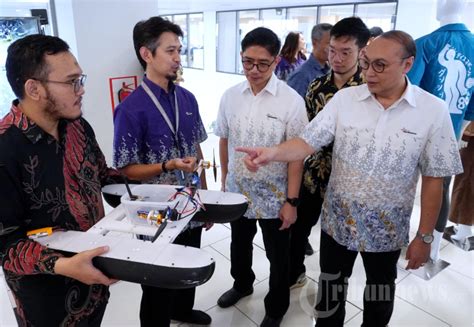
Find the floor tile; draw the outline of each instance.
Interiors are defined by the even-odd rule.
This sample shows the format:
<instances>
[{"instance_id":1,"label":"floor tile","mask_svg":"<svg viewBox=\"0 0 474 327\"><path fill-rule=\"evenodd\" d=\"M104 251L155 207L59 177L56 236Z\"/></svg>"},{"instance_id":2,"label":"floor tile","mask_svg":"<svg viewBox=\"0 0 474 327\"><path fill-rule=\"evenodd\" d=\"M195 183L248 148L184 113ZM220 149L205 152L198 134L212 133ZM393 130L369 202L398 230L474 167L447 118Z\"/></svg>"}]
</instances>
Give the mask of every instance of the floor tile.
<instances>
[{"instance_id":1,"label":"floor tile","mask_svg":"<svg viewBox=\"0 0 474 327\"><path fill-rule=\"evenodd\" d=\"M120 326L139 326L139 310L142 291L140 286L141 285L127 282L121 281L109 287L111 295L109 301L104 317L102 325L107 327Z\"/></svg>"},{"instance_id":2,"label":"floor tile","mask_svg":"<svg viewBox=\"0 0 474 327\"><path fill-rule=\"evenodd\" d=\"M253 263L252 268L255 274L257 282L265 279L269 277L269 272L270 266L264 250L263 250L258 246L254 242L253 253ZM226 257L230 265L230 245L232 239L228 238L221 241L215 243L210 246ZM228 278L233 281L230 275L230 267L228 273Z\"/></svg>"},{"instance_id":3,"label":"floor tile","mask_svg":"<svg viewBox=\"0 0 474 327\"><path fill-rule=\"evenodd\" d=\"M402 299L429 313L433 316L453 326L470 326L474 324L474 304L473 300L474 294L474 280L461 274L448 267L429 281L425 281L411 274L401 281L397 287L397 296Z\"/></svg>"},{"instance_id":4,"label":"floor tile","mask_svg":"<svg viewBox=\"0 0 474 327\"><path fill-rule=\"evenodd\" d=\"M232 287L233 281L230 275L230 261L220 253L210 246L208 246L202 249L211 254L216 263L216 267L213 275L209 281L202 285L197 287L195 301L195 306L197 309L206 311L216 306L218 298L226 291Z\"/></svg>"},{"instance_id":5,"label":"floor tile","mask_svg":"<svg viewBox=\"0 0 474 327\"><path fill-rule=\"evenodd\" d=\"M389 325L391 327L404 327L411 326L424 327L422 326L431 327L445 327L449 326L447 323L440 320L427 313L413 305L397 297L396 296L394 307L394 311L391 319ZM345 326L361 326L363 318L363 313L361 312L346 323Z\"/></svg>"},{"instance_id":6,"label":"floor tile","mask_svg":"<svg viewBox=\"0 0 474 327\"><path fill-rule=\"evenodd\" d=\"M201 248L202 248L217 242L230 237L231 236L231 232L229 228L222 224L215 224L210 228L212 229L207 230L207 231L203 229L201 239Z\"/></svg>"},{"instance_id":7,"label":"floor tile","mask_svg":"<svg viewBox=\"0 0 474 327\"><path fill-rule=\"evenodd\" d=\"M212 317L212 322L210 326L223 327L251 327L258 325L252 321L240 311L236 309L233 310L223 309L217 306L215 306L206 312ZM178 326L193 326L191 325L182 323Z\"/></svg>"},{"instance_id":8,"label":"floor tile","mask_svg":"<svg viewBox=\"0 0 474 327\"><path fill-rule=\"evenodd\" d=\"M440 250L440 257L444 260L450 263L449 268L461 274L474 280L474 251L465 251L450 243L446 241L447 245Z\"/></svg>"}]
</instances>

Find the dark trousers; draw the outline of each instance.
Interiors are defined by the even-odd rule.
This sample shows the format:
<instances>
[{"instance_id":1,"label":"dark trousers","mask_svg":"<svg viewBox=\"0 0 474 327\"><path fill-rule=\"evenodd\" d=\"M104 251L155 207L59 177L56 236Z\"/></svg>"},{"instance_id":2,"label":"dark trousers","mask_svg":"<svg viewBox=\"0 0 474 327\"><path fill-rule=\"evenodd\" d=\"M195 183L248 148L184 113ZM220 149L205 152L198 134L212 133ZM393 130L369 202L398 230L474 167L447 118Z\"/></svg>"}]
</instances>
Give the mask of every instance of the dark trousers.
<instances>
[{"instance_id":1,"label":"dark trousers","mask_svg":"<svg viewBox=\"0 0 474 327\"><path fill-rule=\"evenodd\" d=\"M289 260L288 256L289 250L289 233L288 229L280 231L281 223L280 219L249 219L243 217L231 223L231 274L234 279L234 288L239 291L244 292L252 288L255 277L252 267L253 240L257 230L257 220L261 228L267 257L270 263L269 291L265 297L264 301L266 314L273 318L277 319L283 317L289 306L289 287L288 282Z\"/></svg>"},{"instance_id":2,"label":"dark trousers","mask_svg":"<svg viewBox=\"0 0 474 327\"><path fill-rule=\"evenodd\" d=\"M169 326L171 318L180 317L188 314L193 310L195 294L195 287L186 289L173 290L142 285L142 296L140 310L140 321L142 327L160 327ZM185 245L200 248L201 240L202 226L196 228L188 229L183 232L175 239L174 244Z\"/></svg>"},{"instance_id":3,"label":"dark trousers","mask_svg":"<svg viewBox=\"0 0 474 327\"><path fill-rule=\"evenodd\" d=\"M453 176L448 176L443 178L443 186L442 203L437 221L435 228L436 231L443 233L447 223L449 213L450 205L450 198L449 189L452 177Z\"/></svg>"},{"instance_id":4,"label":"dark trousers","mask_svg":"<svg viewBox=\"0 0 474 327\"><path fill-rule=\"evenodd\" d=\"M349 277L351 276L354 263L358 253L338 244L331 236L321 231L320 260L321 274L319 278L318 294L316 308L317 316L316 327L327 326L334 327L343 326L345 315L345 306ZM382 327L388 324L393 311L395 290L395 280L397 276L396 264L400 255L400 250L395 251L378 253L361 252L366 275L366 286L364 292L364 301L363 322L362 327Z\"/></svg>"},{"instance_id":5,"label":"dark trousers","mask_svg":"<svg viewBox=\"0 0 474 327\"><path fill-rule=\"evenodd\" d=\"M303 186L301 186L300 193L300 204L297 209L297 219L290 229L290 270L289 277L290 285L293 285L301 274L307 272L304 263L306 246L312 228L318 221L322 206L323 200L320 196L319 192L312 194Z\"/></svg>"}]
</instances>

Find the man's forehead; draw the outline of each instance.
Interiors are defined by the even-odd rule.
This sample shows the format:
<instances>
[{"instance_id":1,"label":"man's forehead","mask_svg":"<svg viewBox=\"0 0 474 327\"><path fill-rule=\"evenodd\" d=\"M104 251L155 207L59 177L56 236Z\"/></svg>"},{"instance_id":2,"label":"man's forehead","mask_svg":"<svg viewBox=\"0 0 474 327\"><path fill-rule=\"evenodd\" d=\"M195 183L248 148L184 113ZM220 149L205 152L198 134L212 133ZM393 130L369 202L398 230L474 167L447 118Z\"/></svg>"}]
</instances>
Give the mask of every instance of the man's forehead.
<instances>
[{"instance_id":1,"label":"man's forehead","mask_svg":"<svg viewBox=\"0 0 474 327\"><path fill-rule=\"evenodd\" d=\"M337 37L331 36L330 41L330 45L333 46L337 46L335 45L346 47L352 47L357 46L356 43L357 40L353 37L349 36L343 36Z\"/></svg>"},{"instance_id":2,"label":"man's forehead","mask_svg":"<svg viewBox=\"0 0 474 327\"><path fill-rule=\"evenodd\" d=\"M68 51L66 52L62 52L55 54L45 54L45 61L48 67L48 71L50 75L58 74L63 76L67 76L80 75L82 71L76 59L73 54Z\"/></svg>"},{"instance_id":3,"label":"man's forehead","mask_svg":"<svg viewBox=\"0 0 474 327\"><path fill-rule=\"evenodd\" d=\"M242 57L249 59L257 60L262 61L271 61L273 60L273 56L268 52L268 50L261 46L250 46L242 53Z\"/></svg>"},{"instance_id":4,"label":"man's forehead","mask_svg":"<svg viewBox=\"0 0 474 327\"><path fill-rule=\"evenodd\" d=\"M156 40L158 46L164 47L168 47L172 46L173 47L177 47L181 46L181 42L179 36L171 32L165 32L160 35L160 36L157 41Z\"/></svg>"},{"instance_id":5,"label":"man's forehead","mask_svg":"<svg viewBox=\"0 0 474 327\"><path fill-rule=\"evenodd\" d=\"M380 38L375 39L366 47L365 51L365 55L370 58L374 57L383 58L388 58L394 56L398 56L401 49L401 45L391 40L378 37Z\"/></svg>"}]
</instances>

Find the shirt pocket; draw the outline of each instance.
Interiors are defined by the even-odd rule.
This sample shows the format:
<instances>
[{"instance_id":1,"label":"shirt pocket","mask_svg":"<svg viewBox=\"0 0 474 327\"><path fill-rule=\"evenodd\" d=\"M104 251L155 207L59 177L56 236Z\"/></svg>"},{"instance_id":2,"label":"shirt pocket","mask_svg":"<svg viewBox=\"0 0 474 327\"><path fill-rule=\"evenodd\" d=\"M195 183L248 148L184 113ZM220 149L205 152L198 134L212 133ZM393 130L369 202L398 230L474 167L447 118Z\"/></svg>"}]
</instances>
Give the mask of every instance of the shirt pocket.
<instances>
[{"instance_id":1,"label":"shirt pocket","mask_svg":"<svg viewBox=\"0 0 474 327\"><path fill-rule=\"evenodd\" d=\"M265 128L269 134L264 138L265 142L265 146L272 146L277 145L281 143L286 140L286 134L287 122L282 119L279 115L273 114L266 114L265 119Z\"/></svg>"}]
</instances>

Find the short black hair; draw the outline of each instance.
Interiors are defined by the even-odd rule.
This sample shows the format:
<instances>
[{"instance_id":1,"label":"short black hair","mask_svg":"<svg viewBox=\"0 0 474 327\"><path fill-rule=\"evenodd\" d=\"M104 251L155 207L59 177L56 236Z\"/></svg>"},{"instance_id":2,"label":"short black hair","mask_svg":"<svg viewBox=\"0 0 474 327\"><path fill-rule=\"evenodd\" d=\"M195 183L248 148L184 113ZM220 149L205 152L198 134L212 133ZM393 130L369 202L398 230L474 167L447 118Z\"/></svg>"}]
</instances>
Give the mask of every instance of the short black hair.
<instances>
[{"instance_id":1,"label":"short black hair","mask_svg":"<svg viewBox=\"0 0 474 327\"><path fill-rule=\"evenodd\" d=\"M407 58L412 56L415 57L416 55L416 46L415 42L411 36L407 33L403 31L399 30L391 30L380 35L380 38L388 39L396 42L402 46L403 53L404 51L403 57Z\"/></svg>"},{"instance_id":2,"label":"short black hair","mask_svg":"<svg viewBox=\"0 0 474 327\"><path fill-rule=\"evenodd\" d=\"M19 100L23 99L25 95L24 85L27 80L32 78L39 79L47 79L49 72L49 68L45 60L45 55L54 55L58 53L70 51L67 43L58 37L38 34L33 34L15 41L8 47L5 67L8 81L14 93Z\"/></svg>"},{"instance_id":3,"label":"short black hair","mask_svg":"<svg viewBox=\"0 0 474 327\"><path fill-rule=\"evenodd\" d=\"M334 25L331 30L330 33L331 38L337 38L344 37L355 38L357 46L361 49L366 46L370 36L369 30L362 20L358 17L352 16L354 17L348 17L341 20Z\"/></svg>"},{"instance_id":4,"label":"short black hair","mask_svg":"<svg viewBox=\"0 0 474 327\"><path fill-rule=\"evenodd\" d=\"M379 26L375 26L369 29L370 35L370 37L375 37L379 36L384 33L382 29L383 28L377 27Z\"/></svg>"},{"instance_id":5,"label":"short black hair","mask_svg":"<svg viewBox=\"0 0 474 327\"><path fill-rule=\"evenodd\" d=\"M170 32L175 34L180 37L183 37L183 33L179 25L175 24L168 20L161 17L156 16L150 18L146 20L141 21L136 24L133 30L133 39L135 51L137 57L143 69L146 69L146 63L141 57L140 52L140 48L144 46L150 50L154 57L156 49L159 45L157 41L164 32Z\"/></svg>"},{"instance_id":6,"label":"short black hair","mask_svg":"<svg viewBox=\"0 0 474 327\"><path fill-rule=\"evenodd\" d=\"M258 27L251 31L246 34L241 43L242 52L244 52L248 47L253 46L260 46L266 49L270 54L270 55L275 57L278 55L281 45L281 43L277 35L271 30L267 28L263 27Z\"/></svg>"}]
</instances>

